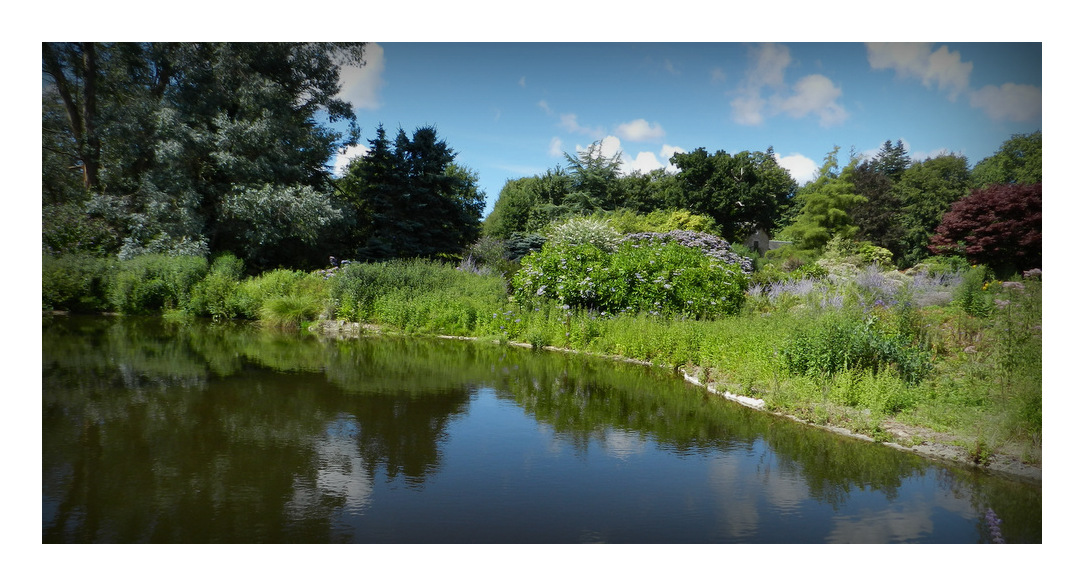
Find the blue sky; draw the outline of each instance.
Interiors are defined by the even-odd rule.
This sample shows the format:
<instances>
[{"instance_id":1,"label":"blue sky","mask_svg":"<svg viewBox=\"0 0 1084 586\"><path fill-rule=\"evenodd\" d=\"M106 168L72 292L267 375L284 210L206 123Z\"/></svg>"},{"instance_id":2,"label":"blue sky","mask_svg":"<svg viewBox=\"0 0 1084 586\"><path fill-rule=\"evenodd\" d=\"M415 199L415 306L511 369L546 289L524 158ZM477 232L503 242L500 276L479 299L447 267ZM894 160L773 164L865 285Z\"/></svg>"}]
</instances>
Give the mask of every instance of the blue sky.
<instances>
[{"instance_id":1,"label":"blue sky","mask_svg":"<svg viewBox=\"0 0 1084 586\"><path fill-rule=\"evenodd\" d=\"M390 134L431 124L458 154L455 161L478 172L489 210L507 179L535 175L566 162L562 153L574 153L601 139L606 154L623 153L623 171L666 167L671 153L704 147L710 152L773 149L800 184L811 178L833 146L871 156L886 140L902 140L912 156L921 159L947 151L966 156L972 165L991 154L1013 134L1042 130L1042 43L596 43L374 43L369 46L365 68L343 71L343 96L354 104L362 130L362 149L381 122Z\"/></svg>"}]
</instances>

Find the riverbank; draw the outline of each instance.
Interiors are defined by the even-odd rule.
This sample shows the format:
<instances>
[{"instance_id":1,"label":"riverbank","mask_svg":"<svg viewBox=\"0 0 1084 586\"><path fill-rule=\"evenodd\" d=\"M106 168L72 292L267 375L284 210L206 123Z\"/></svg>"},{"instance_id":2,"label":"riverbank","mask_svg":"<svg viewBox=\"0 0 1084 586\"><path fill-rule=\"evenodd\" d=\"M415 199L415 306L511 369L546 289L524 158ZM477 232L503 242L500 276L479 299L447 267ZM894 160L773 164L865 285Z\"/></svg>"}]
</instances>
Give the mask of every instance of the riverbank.
<instances>
[{"instance_id":1,"label":"riverbank","mask_svg":"<svg viewBox=\"0 0 1084 586\"><path fill-rule=\"evenodd\" d=\"M1041 456L1039 465L1031 464L1012 454L984 447L980 450L965 448L972 440L952 434L909 424L894 418L882 419L879 424L880 438L840 426L817 422L799 414L782 409L769 407L766 400L732 392L722 385L704 381L698 376L704 369L697 367L671 367L687 381L723 398L747 407L844 436L876 443L954 465L1041 484L1042 480ZM341 338L357 337L363 335L381 335L390 333L378 326L340 320L314 322L309 331L320 335ZM601 354L547 345L537 346L524 342L506 341L508 345L527 349L538 348L543 350L575 354L655 367L660 365L647 361L609 354ZM484 340L478 337L438 335L437 338L479 342Z\"/></svg>"}]
</instances>

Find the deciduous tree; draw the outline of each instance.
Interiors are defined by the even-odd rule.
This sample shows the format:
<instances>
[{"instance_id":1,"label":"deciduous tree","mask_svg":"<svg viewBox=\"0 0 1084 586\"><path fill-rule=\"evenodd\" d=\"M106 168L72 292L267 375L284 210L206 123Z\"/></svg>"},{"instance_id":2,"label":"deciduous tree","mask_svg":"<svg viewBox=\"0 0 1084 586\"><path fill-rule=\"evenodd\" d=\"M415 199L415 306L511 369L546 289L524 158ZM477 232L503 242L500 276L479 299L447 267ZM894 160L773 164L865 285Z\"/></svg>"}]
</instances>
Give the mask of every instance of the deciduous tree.
<instances>
[{"instance_id":1,"label":"deciduous tree","mask_svg":"<svg viewBox=\"0 0 1084 586\"><path fill-rule=\"evenodd\" d=\"M972 262L988 265L1002 276L1034 268L1041 268L1042 254L1042 183L1021 185L998 184L974 191L968 196L954 203L942 220L930 242L930 250L936 254L963 254Z\"/></svg>"},{"instance_id":2,"label":"deciduous tree","mask_svg":"<svg viewBox=\"0 0 1084 586\"><path fill-rule=\"evenodd\" d=\"M1042 182L1042 139L1041 130L1030 134L1016 134L1002 144L995 154L980 161L971 172L974 186L980 188L995 184L1033 184Z\"/></svg>"},{"instance_id":3,"label":"deciduous tree","mask_svg":"<svg viewBox=\"0 0 1084 586\"><path fill-rule=\"evenodd\" d=\"M702 147L691 152L674 154L669 161L679 168L677 179L680 190L680 199L676 206L711 217L717 224L724 238L740 241L759 228L773 230L777 227L782 214L796 188L796 183L787 170L778 165L771 147L765 152L742 151L733 156L721 150L711 155Z\"/></svg>"},{"instance_id":4,"label":"deciduous tree","mask_svg":"<svg viewBox=\"0 0 1084 586\"><path fill-rule=\"evenodd\" d=\"M912 266L928 256L929 239L940 222L942 217L952 204L967 194L970 178L966 157L948 154L915 163L904 172L894 189L902 205L901 222L904 232L902 246L903 254L898 265L905 267Z\"/></svg>"}]
</instances>

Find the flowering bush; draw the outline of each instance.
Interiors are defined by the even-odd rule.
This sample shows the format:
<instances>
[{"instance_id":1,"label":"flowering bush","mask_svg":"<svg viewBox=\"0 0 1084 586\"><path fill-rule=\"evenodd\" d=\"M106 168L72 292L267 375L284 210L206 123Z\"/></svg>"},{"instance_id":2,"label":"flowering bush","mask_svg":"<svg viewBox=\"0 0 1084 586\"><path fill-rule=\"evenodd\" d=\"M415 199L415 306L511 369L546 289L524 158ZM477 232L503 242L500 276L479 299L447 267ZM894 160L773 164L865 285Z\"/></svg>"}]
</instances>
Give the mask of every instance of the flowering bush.
<instances>
[{"instance_id":1,"label":"flowering bush","mask_svg":"<svg viewBox=\"0 0 1084 586\"><path fill-rule=\"evenodd\" d=\"M746 274L751 274L753 270L753 263L751 259L739 255L733 252L729 243L722 238L706 233L687 230L673 230L665 233L649 232L627 234L621 241L638 244L649 243L662 243L673 242L689 248L700 250L706 255L723 263L737 265Z\"/></svg>"},{"instance_id":2,"label":"flowering bush","mask_svg":"<svg viewBox=\"0 0 1084 586\"><path fill-rule=\"evenodd\" d=\"M738 267L720 262L699 250L677 243L641 243L627 240L611 255L591 245L560 246L546 245L541 252L528 255L513 280L515 298L522 304L530 306L538 299L553 299L564 305L589 309L612 314L627 312L696 317L712 317L737 313L742 305L747 278Z\"/></svg>"},{"instance_id":3,"label":"flowering bush","mask_svg":"<svg viewBox=\"0 0 1084 586\"><path fill-rule=\"evenodd\" d=\"M604 251L610 252L615 251L621 239L620 234L603 220L587 218L576 218L554 225L550 230L548 242L557 247L570 247L582 245L590 245Z\"/></svg>"}]
</instances>

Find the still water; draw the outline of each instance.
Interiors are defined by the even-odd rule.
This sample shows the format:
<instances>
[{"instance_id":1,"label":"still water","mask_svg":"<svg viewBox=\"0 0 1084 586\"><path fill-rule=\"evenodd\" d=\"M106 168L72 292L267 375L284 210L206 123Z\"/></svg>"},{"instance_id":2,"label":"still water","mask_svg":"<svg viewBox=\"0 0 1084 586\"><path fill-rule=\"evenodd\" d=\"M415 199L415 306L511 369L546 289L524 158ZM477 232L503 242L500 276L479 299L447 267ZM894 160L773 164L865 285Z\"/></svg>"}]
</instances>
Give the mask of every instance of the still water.
<instances>
[{"instance_id":1,"label":"still water","mask_svg":"<svg viewBox=\"0 0 1084 586\"><path fill-rule=\"evenodd\" d=\"M329 340L235 324L169 324L156 319L52 317L43 319L42 542L569 543L593 542L656 543L991 542L984 516L994 511L1006 542L1041 542L1041 487L935 463L884 447L833 435L735 405L660 370L593 359L471 342L394 338Z\"/></svg>"}]
</instances>

